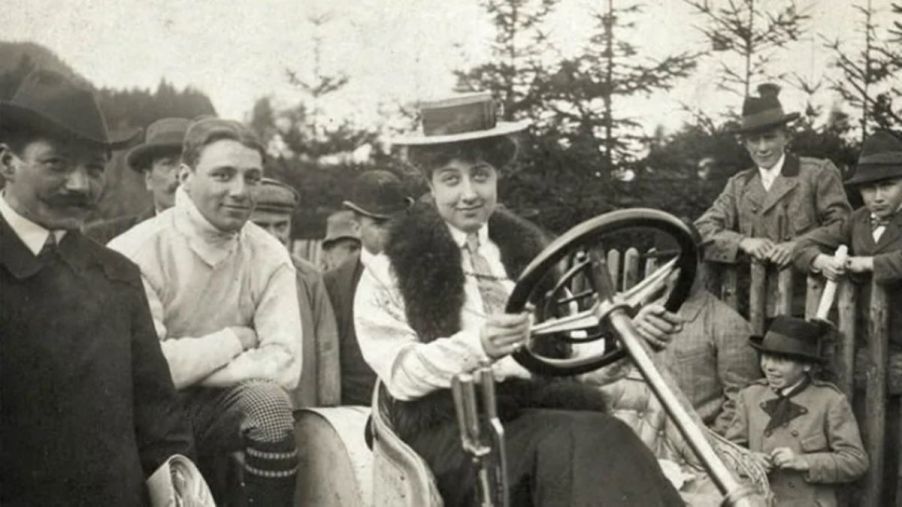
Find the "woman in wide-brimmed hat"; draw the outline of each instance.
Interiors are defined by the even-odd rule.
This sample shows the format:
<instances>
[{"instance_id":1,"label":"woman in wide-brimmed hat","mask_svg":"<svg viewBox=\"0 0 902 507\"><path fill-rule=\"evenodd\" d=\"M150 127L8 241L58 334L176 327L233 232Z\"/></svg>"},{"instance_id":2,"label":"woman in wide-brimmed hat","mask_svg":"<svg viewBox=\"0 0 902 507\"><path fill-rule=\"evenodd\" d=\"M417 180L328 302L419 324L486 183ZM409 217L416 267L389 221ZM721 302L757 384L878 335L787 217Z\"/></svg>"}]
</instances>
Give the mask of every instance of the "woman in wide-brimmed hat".
<instances>
[{"instance_id":1,"label":"woman in wide-brimmed hat","mask_svg":"<svg viewBox=\"0 0 902 507\"><path fill-rule=\"evenodd\" d=\"M497 206L499 170L515 157L517 144L511 136L527 128L527 123L498 122L494 102L489 94L475 94L421 104L422 133L394 140L407 149L409 158L422 172L430 186L430 202L418 202L392 225L384 254L376 257L365 267L355 299L355 325L362 353L381 381L390 400L390 417L398 434L424 458L434 473L446 506L474 505L476 481L474 466L461 447L450 391L451 377L491 362L497 381L498 406L505 425L505 444L509 468L508 482L512 505L680 505L681 499L660 470L652 454L626 425L604 412L605 402L594 388L571 382L548 382L535 378L509 356L526 341L530 322L528 314L505 314L504 306L515 279L547 242L540 229Z\"/></svg>"}]
</instances>

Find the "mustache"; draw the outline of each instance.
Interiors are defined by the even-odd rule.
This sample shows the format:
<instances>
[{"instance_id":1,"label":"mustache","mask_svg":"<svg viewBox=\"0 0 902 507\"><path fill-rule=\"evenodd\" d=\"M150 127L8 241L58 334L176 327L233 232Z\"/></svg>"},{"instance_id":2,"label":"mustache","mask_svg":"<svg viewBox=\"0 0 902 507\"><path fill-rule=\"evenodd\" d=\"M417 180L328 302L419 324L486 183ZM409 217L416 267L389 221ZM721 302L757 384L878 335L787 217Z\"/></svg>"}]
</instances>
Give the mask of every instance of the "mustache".
<instances>
[{"instance_id":1,"label":"mustache","mask_svg":"<svg viewBox=\"0 0 902 507\"><path fill-rule=\"evenodd\" d=\"M46 201L51 205L59 207L79 207L89 210L93 210L96 206L96 200L87 195L77 194L66 194L51 197Z\"/></svg>"}]
</instances>

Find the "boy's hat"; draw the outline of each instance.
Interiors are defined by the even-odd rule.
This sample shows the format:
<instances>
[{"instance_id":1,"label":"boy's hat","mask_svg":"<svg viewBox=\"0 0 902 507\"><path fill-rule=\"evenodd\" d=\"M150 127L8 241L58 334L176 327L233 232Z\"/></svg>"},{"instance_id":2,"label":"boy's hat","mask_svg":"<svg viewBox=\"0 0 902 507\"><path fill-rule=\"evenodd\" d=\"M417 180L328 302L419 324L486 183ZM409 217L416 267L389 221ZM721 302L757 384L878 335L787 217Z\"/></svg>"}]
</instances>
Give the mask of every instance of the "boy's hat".
<instances>
[{"instance_id":1,"label":"boy's hat","mask_svg":"<svg viewBox=\"0 0 902 507\"><path fill-rule=\"evenodd\" d=\"M763 337L759 336L752 336L749 341L751 346L761 352L793 357L809 361L819 362L823 360L820 354L820 343L825 334L827 327L820 323L812 322L799 318L781 315L774 318Z\"/></svg>"},{"instance_id":2,"label":"boy's hat","mask_svg":"<svg viewBox=\"0 0 902 507\"><path fill-rule=\"evenodd\" d=\"M36 129L40 132L54 133L71 136L94 145L98 145L114 150L127 146L139 135L140 129L129 130L126 134L114 137L110 135L106 121L93 91L86 87L77 85L73 80L58 72L41 69L37 69L27 75L11 99L0 101L0 123L3 127L20 125Z\"/></svg>"},{"instance_id":3,"label":"boy's hat","mask_svg":"<svg viewBox=\"0 0 902 507\"><path fill-rule=\"evenodd\" d=\"M404 194L401 182L394 174L384 170L375 170L365 172L356 178L352 191L352 199L343 201L344 207L373 218L383 220L388 219L408 209L413 204L413 199Z\"/></svg>"},{"instance_id":4,"label":"boy's hat","mask_svg":"<svg viewBox=\"0 0 902 507\"><path fill-rule=\"evenodd\" d=\"M420 146L461 142L510 135L525 130L529 125L530 121L508 122L497 121L497 103L489 92L461 94L449 99L420 102L419 106L421 119L421 132L411 135L392 139L391 143L397 145Z\"/></svg>"},{"instance_id":5,"label":"boy's hat","mask_svg":"<svg viewBox=\"0 0 902 507\"><path fill-rule=\"evenodd\" d=\"M184 138L191 121L186 118L171 117L159 119L147 126L145 142L131 149L126 156L127 166L136 171L141 171L148 168L153 157L163 153L173 153L177 154L181 152Z\"/></svg>"},{"instance_id":6,"label":"boy's hat","mask_svg":"<svg viewBox=\"0 0 902 507\"><path fill-rule=\"evenodd\" d=\"M778 97L780 89L778 85L771 83L766 83L758 86L759 97L750 96L745 98L743 103L741 123L740 127L732 130L733 133L746 133L765 130L778 126L786 124L799 118L800 114L796 112L785 114Z\"/></svg>"},{"instance_id":7,"label":"boy's hat","mask_svg":"<svg viewBox=\"0 0 902 507\"><path fill-rule=\"evenodd\" d=\"M334 243L342 239L349 239L360 243L360 235L354 217L353 212L349 210L341 210L331 214L327 217L326 228L326 235L322 242L322 247L327 248Z\"/></svg>"},{"instance_id":8,"label":"boy's hat","mask_svg":"<svg viewBox=\"0 0 902 507\"><path fill-rule=\"evenodd\" d=\"M892 178L902 177L902 139L889 130L877 130L865 140L854 174L845 184L856 185Z\"/></svg>"},{"instance_id":9,"label":"boy's hat","mask_svg":"<svg viewBox=\"0 0 902 507\"><path fill-rule=\"evenodd\" d=\"M284 213L288 214L292 213L299 203L300 198L296 190L290 186L280 181L269 178L263 178L260 183L255 189L256 210L278 213Z\"/></svg>"}]
</instances>

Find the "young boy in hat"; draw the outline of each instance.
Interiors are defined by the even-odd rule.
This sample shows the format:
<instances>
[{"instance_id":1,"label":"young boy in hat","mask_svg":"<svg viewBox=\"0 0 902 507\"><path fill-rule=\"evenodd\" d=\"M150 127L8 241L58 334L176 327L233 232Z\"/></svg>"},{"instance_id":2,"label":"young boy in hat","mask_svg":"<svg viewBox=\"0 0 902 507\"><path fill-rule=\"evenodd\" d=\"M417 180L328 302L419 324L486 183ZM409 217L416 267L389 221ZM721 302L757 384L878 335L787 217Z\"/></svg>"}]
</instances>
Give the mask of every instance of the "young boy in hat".
<instances>
[{"instance_id":1,"label":"young boy in hat","mask_svg":"<svg viewBox=\"0 0 902 507\"><path fill-rule=\"evenodd\" d=\"M778 98L779 86L764 83L758 88L760 96L746 98L743 105L741 128L736 129L755 166L732 176L715 202L695 223L704 242L708 243L706 259L718 262L734 263L741 252L761 261L768 261L782 267L790 264L795 241L814 230L846 218L850 211L837 168L828 160L800 157L785 152L790 137L786 125L799 117L798 113L785 114Z\"/></svg>"},{"instance_id":2,"label":"young boy in hat","mask_svg":"<svg viewBox=\"0 0 902 507\"><path fill-rule=\"evenodd\" d=\"M763 338L752 337L749 344L760 352L760 365L765 377L753 383L739 393L736 415L727 433L727 438L750 449L769 471L769 480L778 506L813 505L836 506L836 484L853 481L863 474L868 466L868 459L863 447L857 423L847 399L835 385L812 378L812 373L821 362L819 350L826 328L818 324L789 316L778 316L772 322Z\"/></svg>"},{"instance_id":3,"label":"young boy in hat","mask_svg":"<svg viewBox=\"0 0 902 507\"><path fill-rule=\"evenodd\" d=\"M795 261L799 270L821 272L828 278L834 280L846 273L872 273L876 282L888 286L890 299L889 324L891 353L902 354L902 139L889 131L881 130L873 133L864 143L855 174L847 181L848 185L856 187L861 194L865 206L854 212L850 218L832 227L818 231L801 241L795 255ZM832 254L841 243L850 246L850 256L845 262L838 261Z\"/></svg>"},{"instance_id":4,"label":"young boy in hat","mask_svg":"<svg viewBox=\"0 0 902 507\"><path fill-rule=\"evenodd\" d=\"M354 300L354 319L360 349L383 385L391 422L399 436L429 464L446 506L474 505L476 494L475 465L462 449L450 388L452 378L489 361L493 367L504 426L511 505L682 505L681 499L661 471L654 457L628 426L603 412L605 404L595 388L577 383L549 385L534 378L509 355L524 345L529 331L529 314L505 314L504 305L518 275L546 243L543 234L534 226L497 206L499 170L513 159L517 147L510 136L527 128L525 123L496 122L493 97L486 93L421 104L423 135L394 141L409 147L411 161L422 170L430 186L431 202L418 202L391 225L385 251L366 264Z\"/></svg>"},{"instance_id":5,"label":"young boy in hat","mask_svg":"<svg viewBox=\"0 0 902 507\"><path fill-rule=\"evenodd\" d=\"M333 344L337 342L336 320L323 279L323 274L311 262L292 254L291 258L297 272L298 302L300 307L303 342L302 350L308 351L303 357L302 373L298 386L291 394L295 408L337 404L338 399L320 399L318 386L324 383L337 383L339 374L336 368L317 364L318 355L316 351L326 344ZM264 229L277 239L290 251L293 213L300 203L300 196L294 188L280 181L263 177L259 186L255 189L256 205L249 220Z\"/></svg>"},{"instance_id":6,"label":"young boy in hat","mask_svg":"<svg viewBox=\"0 0 902 507\"><path fill-rule=\"evenodd\" d=\"M175 193L178 183L178 170L184 136L189 124L189 119L172 117L160 119L150 124L147 129L145 142L131 149L126 156L126 163L132 170L143 174L145 185L152 197L152 206L140 214L101 221L85 227L85 235L104 245L113 238L123 233L138 223L151 218L158 213L173 206Z\"/></svg>"},{"instance_id":7,"label":"young boy in hat","mask_svg":"<svg viewBox=\"0 0 902 507\"><path fill-rule=\"evenodd\" d=\"M328 271L336 268L349 258L355 255L361 249L360 233L352 211L345 209L334 212L327 217L326 224L326 235L322 242L322 271Z\"/></svg>"}]
</instances>

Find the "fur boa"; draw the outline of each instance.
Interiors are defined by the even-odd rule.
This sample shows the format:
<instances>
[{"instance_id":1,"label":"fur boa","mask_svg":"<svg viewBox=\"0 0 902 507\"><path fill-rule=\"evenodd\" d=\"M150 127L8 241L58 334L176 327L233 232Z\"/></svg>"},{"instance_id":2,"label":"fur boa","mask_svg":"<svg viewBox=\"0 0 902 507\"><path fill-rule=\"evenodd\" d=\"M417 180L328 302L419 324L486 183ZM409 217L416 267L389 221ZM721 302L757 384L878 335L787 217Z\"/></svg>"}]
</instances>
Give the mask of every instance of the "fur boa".
<instances>
[{"instance_id":1,"label":"fur boa","mask_svg":"<svg viewBox=\"0 0 902 507\"><path fill-rule=\"evenodd\" d=\"M461 266L461 252L434 206L428 203L419 203L393 224L385 251L396 275L405 305L408 322L424 343L460 331L460 315L464 302L464 276ZM497 385L498 411L502 421L513 419L525 408L546 408L605 411L605 403L600 391L571 380L536 378L530 380L510 379ZM515 280L548 242L546 236L534 225L502 209L497 209L489 219L489 237L499 247L502 262L509 276ZM388 409L397 432L403 438L455 419L454 406L450 390L442 389L417 400L406 402L390 399L385 390L381 398L389 401Z\"/></svg>"}]
</instances>

